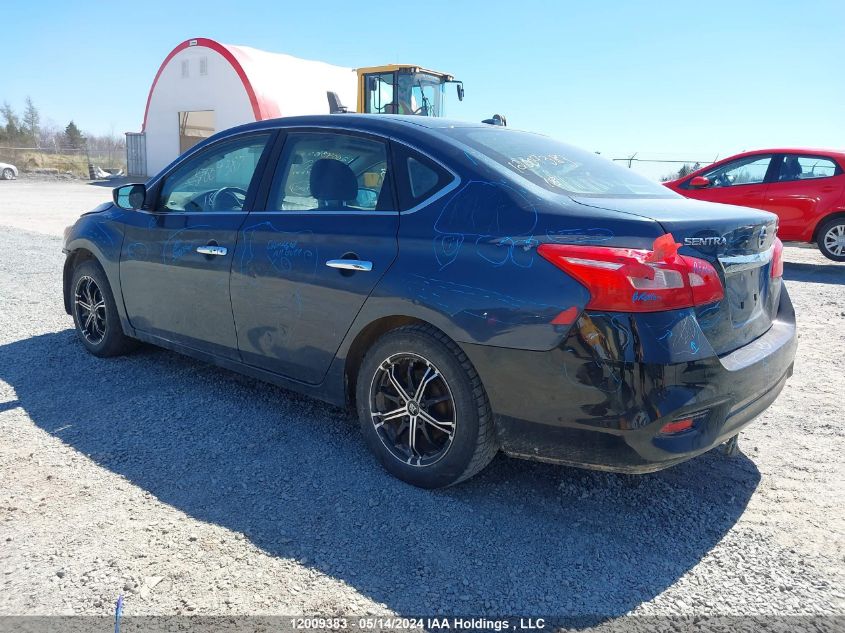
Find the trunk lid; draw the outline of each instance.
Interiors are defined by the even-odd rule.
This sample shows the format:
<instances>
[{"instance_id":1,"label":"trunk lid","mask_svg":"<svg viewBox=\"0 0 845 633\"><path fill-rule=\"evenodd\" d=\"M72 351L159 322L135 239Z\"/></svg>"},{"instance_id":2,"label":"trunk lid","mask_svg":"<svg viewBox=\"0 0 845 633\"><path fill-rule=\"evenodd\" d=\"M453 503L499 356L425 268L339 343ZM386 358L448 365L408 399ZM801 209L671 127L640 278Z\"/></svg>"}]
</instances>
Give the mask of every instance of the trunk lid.
<instances>
[{"instance_id":1,"label":"trunk lid","mask_svg":"<svg viewBox=\"0 0 845 633\"><path fill-rule=\"evenodd\" d=\"M777 217L770 213L744 207L712 203L682 198L609 198L573 197L574 201L585 206L631 214L655 220L682 245L679 253L708 260L720 275L725 291L725 299L716 303L695 308L699 323L709 342L718 355L726 354L756 339L769 329L777 313L781 280L770 278L770 266L777 226Z\"/></svg>"}]
</instances>

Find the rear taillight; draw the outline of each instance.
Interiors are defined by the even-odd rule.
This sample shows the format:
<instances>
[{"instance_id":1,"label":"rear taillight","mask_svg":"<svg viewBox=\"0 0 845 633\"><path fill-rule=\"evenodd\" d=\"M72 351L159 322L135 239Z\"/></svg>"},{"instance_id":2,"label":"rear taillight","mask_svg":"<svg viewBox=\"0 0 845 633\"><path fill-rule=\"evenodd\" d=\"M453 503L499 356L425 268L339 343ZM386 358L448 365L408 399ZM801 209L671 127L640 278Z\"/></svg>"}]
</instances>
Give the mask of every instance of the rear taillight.
<instances>
[{"instance_id":1,"label":"rear taillight","mask_svg":"<svg viewBox=\"0 0 845 633\"><path fill-rule=\"evenodd\" d=\"M784 269L783 252L783 243L779 238L775 238L773 246L773 254L770 267L770 276L773 278L782 278Z\"/></svg>"},{"instance_id":2,"label":"rear taillight","mask_svg":"<svg viewBox=\"0 0 845 633\"><path fill-rule=\"evenodd\" d=\"M714 267L707 261L677 254L678 247L670 233L655 240L653 250L579 245L543 244L538 247L538 254L585 285L591 296L586 309L627 312L651 312L691 307L721 300L724 296L724 290Z\"/></svg>"},{"instance_id":3,"label":"rear taillight","mask_svg":"<svg viewBox=\"0 0 845 633\"><path fill-rule=\"evenodd\" d=\"M661 426L660 433L666 435L670 435L680 433L692 429L695 421L691 418L686 418L674 421Z\"/></svg>"},{"instance_id":4,"label":"rear taillight","mask_svg":"<svg viewBox=\"0 0 845 633\"><path fill-rule=\"evenodd\" d=\"M699 426L706 421L710 412L709 408L685 416L663 425L659 432L662 435L673 435L683 433Z\"/></svg>"}]
</instances>

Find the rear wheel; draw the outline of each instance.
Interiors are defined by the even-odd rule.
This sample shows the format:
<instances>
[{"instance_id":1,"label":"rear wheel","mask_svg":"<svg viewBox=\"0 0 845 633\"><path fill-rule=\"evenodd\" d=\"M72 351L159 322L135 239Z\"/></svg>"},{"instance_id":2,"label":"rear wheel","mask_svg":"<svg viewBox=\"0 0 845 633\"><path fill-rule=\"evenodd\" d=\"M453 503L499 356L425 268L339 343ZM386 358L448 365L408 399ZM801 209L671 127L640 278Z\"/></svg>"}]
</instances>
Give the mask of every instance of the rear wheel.
<instances>
[{"instance_id":1,"label":"rear wheel","mask_svg":"<svg viewBox=\"0 0 845 633\"><path fill-rule=\"evenodd\" d=\"M489 402L480 380L469 360L456 344L441 332L430 326L407 326L390 332L379 339L366 355L358 374L356 389L357 408L362 431L370 448L391 474L413 485L425 488L446 487L467 479L486 467L497 451Z\"/></svg>"},{"instance_id":2,"label":"rear wheel","mask_svg":"<svg viewBox=\"0 0 845 633\"><path fill-rule=\"evenodd\" d=\"M817 236L817 243L822 254L831 260L841 262L845 261L845 215L832 219L824 223L819 230Z\"/></svg>"},{"instance_id":3,"label":"rear wheel","mask_svg":"<svg viewBox=\"0 0 845 633\"><path fill-rule=\"evenodd\" d=\"M6 168L2 170L2 179L7 180L12 180L14 177L14 171L10 168Z\"/></svg>"},{"instance_id":4,"label":"rear wheel","mask_svg":"<svg viewBox=\"0 0 845 633\"><path fill-rule=\"evenodd\" d=\"M72 312L78 338L89 352L100 357L107 357L120 355L132 350L138 343L123 333L116 306L108 281L103 270L97 262L89 260L75 267L71 283Z\"/></svg>"}]
</instances>

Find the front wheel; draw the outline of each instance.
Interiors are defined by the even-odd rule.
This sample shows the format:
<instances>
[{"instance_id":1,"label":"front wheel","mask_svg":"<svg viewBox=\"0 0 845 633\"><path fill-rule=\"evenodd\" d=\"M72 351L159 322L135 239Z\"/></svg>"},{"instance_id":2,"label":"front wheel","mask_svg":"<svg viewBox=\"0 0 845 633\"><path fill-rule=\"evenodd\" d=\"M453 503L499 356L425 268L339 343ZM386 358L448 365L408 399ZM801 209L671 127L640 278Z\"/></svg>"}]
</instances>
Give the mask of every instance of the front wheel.
<instances>
[{"instance_id":1,"label":"front wheel","mask_svg":"<svg viewBox=\"0 0 845 633\"><path fill-rule=\"evenodd\" d=\"M384 335L367 353L358 374L356 389L357 408L362 431L369 447L388 471L398 478L418 487L435 488L453 485L469 478L484 468L494 456L497 450L489 402L478 375L467 357L454 342L433 327L413 325L400 328Z\"/></svg>"},{"instance_id":2,"label":"front wheel","mask_svg":"<svg viewBox=\"0 0 845 633\"><path fill-rule=\"evenodd\" d=\"M12 180L14 177L14 171L10 168L6 168L2 170L2 179L5 180Z\"/></svg>"},{"instance_id":3,"label":"front wheel","mask_svg":"<svg viewBox=\"0 0 845 633\"><path fill-rule=\"evenodd\" d=\"M822 254L834 261L841 262L845 261L845 215L832 219L824 223L819 230L817 236L817 243Z\"/></svg>"},{"instance_id":4,"label":"front wheel","mask_svg":"<svg viewBox=\"0 0 845 633\"><path fill-rule=\"evenodd\" d=\"M72 313L78 337L87 350L95 356L106 357L121 355L135 348L138 343L124 334L110 286L103 270L97 262L88 259L74 269L71 283L72 301Z\"/></svg>"}]
</instances>

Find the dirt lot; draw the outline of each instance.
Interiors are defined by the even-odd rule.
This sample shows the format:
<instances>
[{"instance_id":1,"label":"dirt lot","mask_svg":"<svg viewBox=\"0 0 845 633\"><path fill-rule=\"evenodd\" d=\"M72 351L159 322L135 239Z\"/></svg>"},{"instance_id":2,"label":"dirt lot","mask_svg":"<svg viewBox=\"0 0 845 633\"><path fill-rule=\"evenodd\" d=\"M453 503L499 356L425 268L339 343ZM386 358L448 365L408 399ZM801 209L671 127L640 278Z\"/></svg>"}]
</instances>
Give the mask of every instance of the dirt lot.
<instances>
[{"instance_id":1,"label":"dirt lot","mask_svg":"<svg viewBox=\"0 0 845 633\"><path fill-rule=\"evenodd\" d=\"M78 183L14 182L0 183L0 614L107 614L123 593L126 614L312 614L419 613L592 615L661 614L845 614L845 455L842 401L845 393L845 265L833 265L812 249L786 248L786 280L798 314L801 341L794 376L775 404L742 435L742 455L730 460L714 452L629 486L622 477L499 458L480 476L451 490L428 492L409 487L385 475L368 455L351 414L150 346L128 357L102 361L87 355L76 341L61 302L61 230L79 214L111 196L109 189Z\"/></svg>"}]
</instances>

